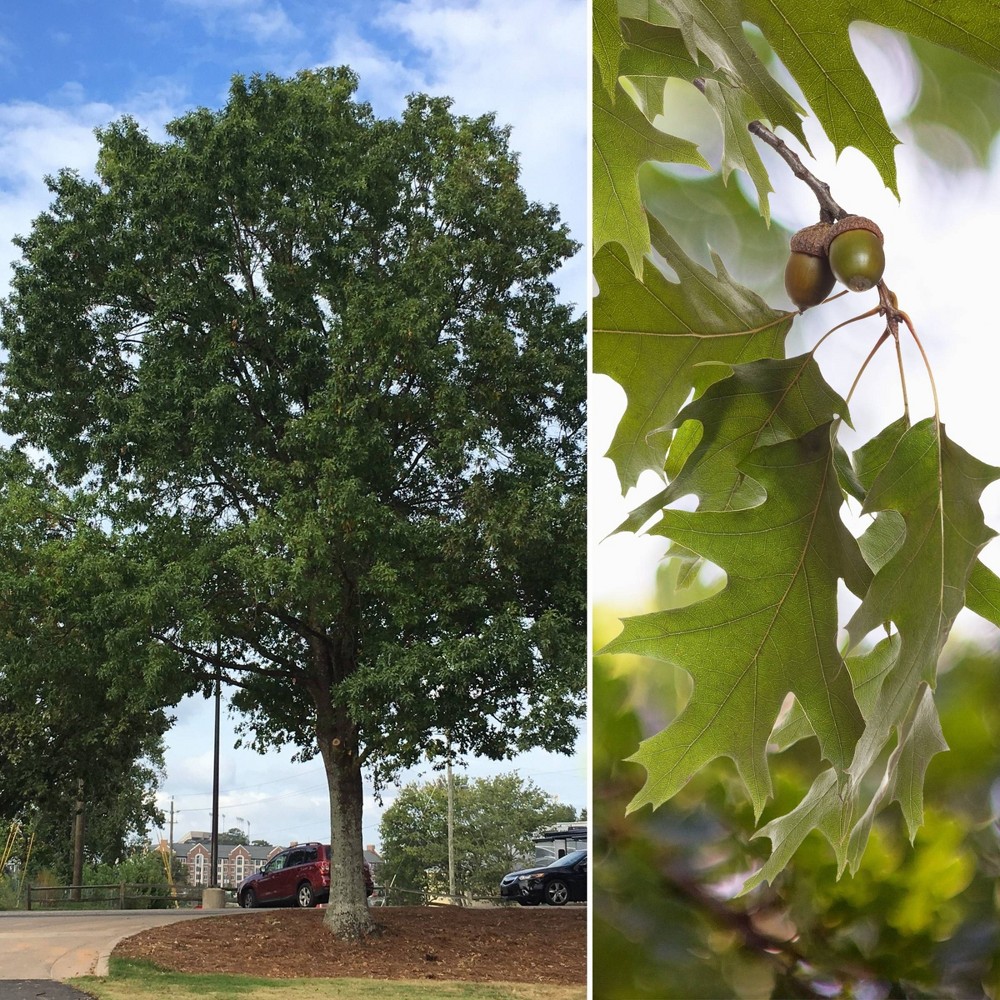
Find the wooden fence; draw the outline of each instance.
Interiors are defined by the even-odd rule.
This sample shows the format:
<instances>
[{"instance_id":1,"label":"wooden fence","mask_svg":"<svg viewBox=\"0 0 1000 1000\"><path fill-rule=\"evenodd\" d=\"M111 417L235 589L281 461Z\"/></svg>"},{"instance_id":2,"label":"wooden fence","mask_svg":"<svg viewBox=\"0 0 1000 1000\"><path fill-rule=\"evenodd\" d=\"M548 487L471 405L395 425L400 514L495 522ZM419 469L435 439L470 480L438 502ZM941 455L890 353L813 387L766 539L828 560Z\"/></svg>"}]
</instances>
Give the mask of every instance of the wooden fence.
<instances>
[{"instance_id":1,"label":"wooden fence","mask_svg":"<svg viewBox=\"0 0 1000 1000\"><path fill-rule=\"evenodd\" d=\"M26 894L26 909L166 909L201 906L203 886L170 886L162 884L123 883L76 886L49 886L29 885Z\"/></svg>"}]
</instances>

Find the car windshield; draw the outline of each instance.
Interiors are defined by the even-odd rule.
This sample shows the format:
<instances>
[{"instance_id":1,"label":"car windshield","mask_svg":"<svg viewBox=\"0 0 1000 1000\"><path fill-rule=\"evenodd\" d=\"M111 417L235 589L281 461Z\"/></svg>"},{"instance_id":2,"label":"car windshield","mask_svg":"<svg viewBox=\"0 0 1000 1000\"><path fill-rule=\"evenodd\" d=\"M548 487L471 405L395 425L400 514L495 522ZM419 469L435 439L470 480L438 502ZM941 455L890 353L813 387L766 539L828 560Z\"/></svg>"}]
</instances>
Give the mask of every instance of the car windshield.
<instances>
[{"instance_id":1,"label":"car windshield","mask_svg":"<svg viewBox=\"0 0 1000 1000\"><path fill-rule=\"evenodd\" d=\"M586 851L582 850L576 850L550 863L547 867L570 867L586 857Z\"/></svg>"}]
</instances>

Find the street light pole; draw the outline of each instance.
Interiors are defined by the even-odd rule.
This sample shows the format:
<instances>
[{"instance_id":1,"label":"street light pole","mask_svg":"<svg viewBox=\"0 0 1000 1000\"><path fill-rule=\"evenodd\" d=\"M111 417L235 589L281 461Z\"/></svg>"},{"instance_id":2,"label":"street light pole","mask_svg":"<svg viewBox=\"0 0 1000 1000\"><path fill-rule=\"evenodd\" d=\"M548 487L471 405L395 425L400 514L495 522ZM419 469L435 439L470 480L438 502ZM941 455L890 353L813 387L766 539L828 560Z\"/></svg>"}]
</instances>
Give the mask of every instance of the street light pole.
<instances>
[{"instance_id":1,"label":"street light pole","mask_svg":"<svg viewBox=\"0 0 1000 1000\"><path fill-rule=\"evenodd\" d=\"M446 770L447 780L447 835L449 896L454 904L456 893L454 842L454 783L452 765L452 754L449 734L448 754Z\"/></svg>"},{"instance_id":2,"label":"street light pole","mask_svg":"<svg viewBox=\"0 0 1000 1000\"><path fill-rule=\"evenodd\" d=\"M220 725L221 703L221 670L217 665L216 676L215 700L214 739L213 784L211 847L211 879L209 884L211 888L218 888L219 821L219 782L220 760ZM218 656L219 648L217 643L216 650Z\"/></svg>"}]
</instances>

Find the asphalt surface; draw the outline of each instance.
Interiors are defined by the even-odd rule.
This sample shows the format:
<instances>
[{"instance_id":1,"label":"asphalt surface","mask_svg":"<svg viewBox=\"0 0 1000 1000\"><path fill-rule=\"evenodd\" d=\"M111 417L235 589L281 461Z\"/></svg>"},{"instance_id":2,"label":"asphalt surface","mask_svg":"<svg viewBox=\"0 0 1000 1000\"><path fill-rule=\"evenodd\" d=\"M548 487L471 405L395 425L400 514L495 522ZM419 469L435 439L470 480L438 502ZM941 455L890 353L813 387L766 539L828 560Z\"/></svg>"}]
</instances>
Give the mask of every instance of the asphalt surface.
<instances>
[{"instance_id":1,"label":"asphalt surface","mask_svg":"<svg viewBox=\"0 0 1000 1000\"><path fill-rule=\"evenodd\" d=\"M202 910L198 909L111 911L0 911L0 1000L40 997L61 1000L85 995L55 981L90 975L107 976L109 954L119 941L144 929L186 919L253 912L231 908L226 910Z\"/></svg>"},{"instance_id":2,"label":"asphalt surface","mask_svg":"<svg viewBox=\"0 0 1000 1000\"><path fill-rule=\"evenodd\" d=\"M68 985L50 980L0 980L0 1000L37 1000L41 998L45 1000L92 1000L89 994L84 993Z\"/></svg>"}]
</instances>

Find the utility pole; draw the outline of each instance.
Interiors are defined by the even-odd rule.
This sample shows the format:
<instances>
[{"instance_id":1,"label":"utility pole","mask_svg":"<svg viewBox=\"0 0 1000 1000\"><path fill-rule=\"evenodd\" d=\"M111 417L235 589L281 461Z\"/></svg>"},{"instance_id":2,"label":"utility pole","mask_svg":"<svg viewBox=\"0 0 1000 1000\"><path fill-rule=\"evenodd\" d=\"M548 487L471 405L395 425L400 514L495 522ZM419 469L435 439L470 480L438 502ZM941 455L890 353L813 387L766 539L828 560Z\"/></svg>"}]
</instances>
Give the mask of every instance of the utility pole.
<instances>
[{"instance_id":1,"label":"utility pole","mask_svg":"<svg viewBox=\"0 0 1000 1000\"><path fill-rule=\"evenodd\" d=\"M172 860L173 855L174 829L174 821L175 817L174 808L174 799L172 795L171 799L170 810L169 843L169 846Z\"/></svg>"},{"instance_id":2,"label":"utility pole","mask_svg":"<svg viewBox=\"0 0 1000 1000\"><path fill-rule=\"evenodd\" d=\"M221 669L217 666L216 674L214 736L213 788L211 846L211 876L209 884L209 888L218 888L219 823L219 779L220 757L220 723L221 701ZM219 648L217 643L216 650L218 656Z\"/></svg>"},{"instance_id":3,"label":"utility pole","mask_svg":"<svg viewBox=\"0 0 1000 1000\"><path fill-rule=\"evenodd\" d=\"M456 893L454 847L454 786L452 764L452 757L449 732L448 754L446 767L447 783L447 827L449 894L454 900Z\"/></svg>"}]
</instances>

